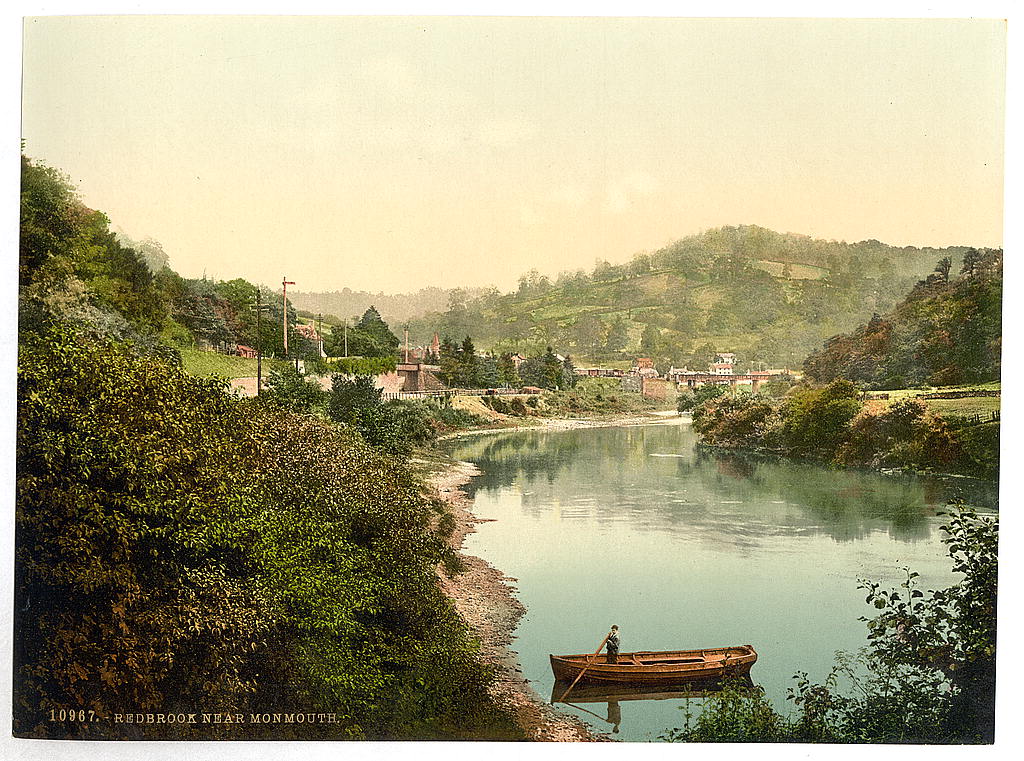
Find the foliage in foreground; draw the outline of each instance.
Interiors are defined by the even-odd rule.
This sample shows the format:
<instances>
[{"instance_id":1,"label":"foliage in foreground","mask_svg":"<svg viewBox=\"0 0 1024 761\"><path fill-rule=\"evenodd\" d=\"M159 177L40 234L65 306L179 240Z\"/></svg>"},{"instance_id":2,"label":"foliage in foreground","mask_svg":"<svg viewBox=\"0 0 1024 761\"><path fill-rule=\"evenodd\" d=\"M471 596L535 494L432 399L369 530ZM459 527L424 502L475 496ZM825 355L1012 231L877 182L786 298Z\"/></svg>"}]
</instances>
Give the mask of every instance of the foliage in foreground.
<instances>
[{"instance_id":1,"label":"foliage in foreground","mask_svg":"<svg viewBox=\"0 0 1024 761\"><path fill-rule=\"evenodd\" d=\"M761 691L729 685L697 714L687 711L683 727L666 734L665 740L694 742L957 743L990 743L994 736L998 521L956 506L942 528L954 572L964 575L959 583L940 591L921 591L917 572L910 571L899 589L883 590L874 582L860 582L878 615L867 621L868 645L855 657L841 653L824 683L812 683L805 674L797 674L789 695L796 709L789 717L777 712Z\"/></svg>"},{"instance_id":2,"label":"foliage in foreground","mask_svg":"<svg viewBox=\"0 0 1024 761\"><path fill-rule=\"evenodd\" d=\"M424 496L404 463L367 444L352 429L262 403L232 399L221 382L190 377L179 368L116 344L92 341L63 326L41 334L26 333L20 345L16 527L15 632L16 652L15 733L54 737L232 737L232 725L170 726L47 723L49 709L81 708L103 716L130 711L241 712L305 710L336 714L336 723L287 727L243 725L245 736L287 737L461 737L510 731L486 700L486 674L477 663L467 630L436 585L435 568L451 554L438 530L440 510Z\"/></svg>"}]
</instances>

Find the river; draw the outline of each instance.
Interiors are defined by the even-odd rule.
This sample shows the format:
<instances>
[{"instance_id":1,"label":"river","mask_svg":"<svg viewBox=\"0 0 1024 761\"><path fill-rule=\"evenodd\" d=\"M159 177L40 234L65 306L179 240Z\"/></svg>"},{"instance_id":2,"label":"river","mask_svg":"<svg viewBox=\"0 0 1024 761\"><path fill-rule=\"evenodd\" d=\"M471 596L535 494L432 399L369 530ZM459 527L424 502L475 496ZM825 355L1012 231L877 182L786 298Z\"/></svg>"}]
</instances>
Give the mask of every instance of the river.
<instances>
[{"instance_id":1,"label":"river","mask_svg":"<svg viewBox=\"0 0 1024 761\"><path fill-rule=\"evenodd\" d=\"M513 642L525 676L541 696L551 698L553 680L547 654L593 652L612 624L620 626L623 651L676 649L752 644L760 655L750 675L780 710L787 711L786 694L798 670L823 681L838 650L853 651L866 643L863 616L872 615L856 582L863 578L898 587L906 565L918 572L924 589L947 587L954 579L941 539L939 510L954 496L984 508L995 508L996 486L966 479L940 479L829 469L806 463L768 461L701 450L686 419L661 424L554 431L505 432L457 439L448 446L453 457L476 464L483 473L465 488L475 500L474 514L485 521L467 538L465 549L516 579L517 596L527 608ZM559 706L622 740L647 741L682 723L685 698L610 701L582 693L576 707Z\"/></svg>"}]
</instances>

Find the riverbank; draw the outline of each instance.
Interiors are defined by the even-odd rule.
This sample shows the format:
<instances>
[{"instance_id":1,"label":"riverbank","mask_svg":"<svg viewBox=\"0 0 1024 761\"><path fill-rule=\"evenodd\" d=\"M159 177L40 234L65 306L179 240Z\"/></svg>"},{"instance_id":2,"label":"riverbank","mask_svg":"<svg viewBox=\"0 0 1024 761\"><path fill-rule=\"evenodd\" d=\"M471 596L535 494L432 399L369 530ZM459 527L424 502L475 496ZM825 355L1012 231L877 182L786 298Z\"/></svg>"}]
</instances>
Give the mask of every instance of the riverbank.
<instances>
[{"instance_id":1,"label":"riverbank","mask_svg":"<svg viewBox=\"0 0 1024 761\"><path fill-rule=\"evenodd\" d=\"M487 426L448 433L438 438L438 441L492 433L543 430L571 430L587 428L612 427L620 427L657 424L677 424L690 419L689 415L682 415L674 411L653 411L641 414L613 415L599 417L575 418L547 418L539 417L521 418L523 424L506 424L498 426ZM507 420L516 419L507 415Z\"/></svg>"},{"instance_id":2,"label":"riverbank","mask_svg":"<svg viewBox=\"0 0 1024 761\"><path fill-rule=\"evenodd\" d=\"M490 695L498 707L510 714L529 740L551 742L597 742L612 741L608 736L593 732L584 722L559 712L541 698L524 677L519 666L517 654L510 646L514 638L513 632L526 609L515 597L515 579L508 577L479 558L459 552L465 570L451 577L441 568L439 572L441 589L449 597L480 643L480 657L484 664L494 670L495 679L490 689ZM429 477L427 483L448 506L457 523L449 541L454 550L460 551L466 538L482 520L472 514L472 501L462 489L480 471L470 463L456 462Z\"/></svg>"}]
</instances>

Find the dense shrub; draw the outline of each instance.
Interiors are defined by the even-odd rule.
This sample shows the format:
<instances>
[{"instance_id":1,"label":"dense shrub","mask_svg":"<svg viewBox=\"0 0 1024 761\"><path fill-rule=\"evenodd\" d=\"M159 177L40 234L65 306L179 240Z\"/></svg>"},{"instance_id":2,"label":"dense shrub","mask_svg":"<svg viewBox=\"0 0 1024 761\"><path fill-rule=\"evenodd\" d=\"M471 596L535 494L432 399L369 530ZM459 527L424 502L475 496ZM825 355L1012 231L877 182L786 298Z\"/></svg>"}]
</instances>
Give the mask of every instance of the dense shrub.
<instances>
[{"instance_id":1,"label":"dense shrub","mask_svg":"<svg viewBox=\"0 0 1024 761\"><path fill-rule=\"evenodd\" d=\"M693 391L688 391L681 394L677 401L677 411L682 412L692 411L696 407L708 401L722 397L728 392L728 388L723 385L716 385L706 384Z\"/></svg>"},{"instance_id":2,"label":"dense shrub","mask_svg":"<svg viewBox=\"0 0 1024 761\"><path fill-rule=\"evenodd\" d=\"M544 393L541 403L535 403L539 409L542 403L544 413L553 416L571 416L585 414L615 414L641 412L653 409L657 406L653 401L635 392L624 391L617 380L604 378L581 378L575 387Z\"/></svg>"},{"instance_id":3,"label":"dense shrub","mask_svg":"<svg viewBox=\"0 0 1024 761\"><path fill-rule=\"evenodd\" d=\"M829 460L847 436L850 423L859 411L861 406L856 388L849 381L837 380L822 388L802 390L786 396L781 408L782 422L780 433L782 444L788 451L805 456L822 456Z\"/></svg>"},{"instance_id":4,"label":"dense shrub","mask_svg":"<svg viewBox=\"0 0 1024 761\"><path fill-rule=\"evenodd\" d=\"M328 396L327 413L333 421L351 426L370 444L395 454L409 452L412 442L404 437L394 409L383 402L383 389L376 387L373 376L359 375L352 378L335 374L332 378L332 389Z\"/></svg>"},{"instance_id":5,"label":"dense shrub","mask_svg":"<svg viewBox=\"0 0 1024 761\"><path fill-rule=\"evenodd\" d=\"M276 368L271 371L266 382L266 389L262 391L262 398L281 407L295 412L310 413L324 410L327 399L327 394L315 378L307 378L288 364Z\"/></svg>"},{"instance_id":6,"label":"dense shrub","mask_svg":"<svg viewBox=\"0 0 1024 761\"><path fill-rule=\"evenodd\" d=\"M468 632L435 582L438 563L451 564L451 551L432 527L445 523L401 461L366 443L353 430L261 402L231 398L220 382L190 377L178 368L111 343L94 342L63 327L23 336L19 369L15 601L15 732L20 735L112 737L233 736L231 725L115 725L111 722L49 724L49 708L83 708L102 715L131 710L188 711L318 710L335 714L338 723L287 728L243 726L246 735L321 737L450 737L511 731L485 697L486 674L476 662Z\"/></svg>"},{"instance_id":7,"label":"dense shrub","mask_svg":"<svg viewBox=\"0 0 1024 761\"><path fill-rule=\"evenodd\" d=\"M328 373L338 373L346 375L378 375L396 371L396 360L394 356L369 357L349 356L347 357L330 357L316 364L316 370Z\"/></svg>"},{"instance_id":8,"label":"dense shrub","mask_svg":"<svg viewBox=\"0 0 1024 761\"><path fill-rule=\"evenodd\" d=\"M245 417L218 382L193 378L159 361L139 357L124 348L90 342L63 328L24 337L19 360L16 588L18 671L17 728L30 732L51 707L83 707L105 714L137 707L216 704L227 710L244 708L253 689L256 660L266 652L270 600L237 572L252 538L244 475L252 462L252 443Z\"/></svg>"},{"instance_id":9,"label":"dense shrub","mask_svg":"<svg viewBox=\"0 0 1024 761\"><path fill-rule=\"evenodd\" d=\"M923 402L913 399L905 399L887 407L867 404L853 420L847 438L837 451L835 460L840 463L922 468L931 467L948 469L962 460L964 455L948 427L942 419L931 415Z\"/></svg>"},{"instance_id":10,"label":"dense shrub","mask_svg":"<svg viewBox=\"0 0 1024 761\"><path fill-rule=\"evenodd\" d=\"M775 439L780 420L775 408L768 400L755 396L744 395L740 396L725 396L710 404L703 404L695 408L693 414L693 427L705 443L729 447L761 447L770 445Z\"/></svg>"},{"instance_id":11,"label":"dense shrub","mask_svg":"<svg viewBox=\"0 0 1024 761\"><path fill-rule=\"evenodd\" d=\"M395 400L387 403L395 412L403 437L416 444L428 444L434 442L439 436L456 431L482 426L490 423L487 419L466 410L453 406L447 397L410 400ZM498 399L501 397L480 397L484 401Z\"/></svg>"},{"instance_id":12,"label":"dense shrub","mask_svg":"<svg viewBox=\"0 0 1024 761\"><path fill-rule=\"evenodd\" d=\"M763 449L781 454L807 457L839 465L922 469L994 477L998 466L998 424L954 428L943 418L930 412L924 403L915 399L902 400L887 406L877 402L862 402L851 383L840 380L818 389L795 389L782 400L773 400L763 396L725 396L707 401L693 408L693 427L705 444L731 448Z\"/></svg>"}]
</instances>

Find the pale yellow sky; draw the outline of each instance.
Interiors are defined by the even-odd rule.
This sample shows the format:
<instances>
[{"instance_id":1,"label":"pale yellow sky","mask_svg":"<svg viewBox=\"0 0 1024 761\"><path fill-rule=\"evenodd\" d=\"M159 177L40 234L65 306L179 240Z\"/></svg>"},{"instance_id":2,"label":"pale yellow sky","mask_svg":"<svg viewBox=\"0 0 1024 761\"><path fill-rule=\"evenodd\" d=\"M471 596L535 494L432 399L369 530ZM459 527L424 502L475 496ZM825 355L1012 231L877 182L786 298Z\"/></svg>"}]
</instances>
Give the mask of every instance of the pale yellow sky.
<instances>
[{"instance_id":1,"label":"pale yellow sky","mask_svg":"<svg viewBox=\"0 0 1024 761\"><path fill-rule=\"evenodd\" d=\"M1003 119L1005 24L997 20L749 20L139 16L32 18L25 23L23 127L26 154L69 172L87 204L102 210L132 238L156 237L184 276L243 277L273 285L286 273L299 290L362 289L398 292L429 285L496 285L507 290L525 270L591 269L597 257L618 262L704 228L744 223L848 241L873 238L894 244L1002 246Z\"/></svg>"}]
</instances>

